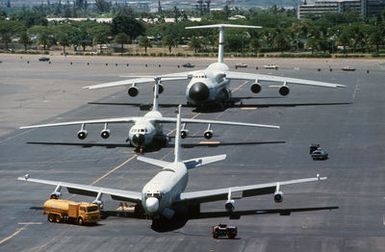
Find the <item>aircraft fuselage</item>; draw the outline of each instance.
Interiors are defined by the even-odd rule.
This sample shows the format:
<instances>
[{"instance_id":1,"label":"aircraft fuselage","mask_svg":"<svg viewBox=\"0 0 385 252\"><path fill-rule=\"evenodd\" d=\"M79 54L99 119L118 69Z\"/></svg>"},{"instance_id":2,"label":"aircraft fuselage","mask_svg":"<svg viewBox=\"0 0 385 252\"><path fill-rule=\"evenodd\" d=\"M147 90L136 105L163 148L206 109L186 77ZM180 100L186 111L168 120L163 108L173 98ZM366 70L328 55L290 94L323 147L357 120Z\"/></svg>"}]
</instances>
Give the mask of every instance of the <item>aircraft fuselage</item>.
<instances>
[{"instance_id":1,"label":"aircraft fuselage","mask_svg":"<svg viewBox=\"0 0 385 252\"><path fill-rule=\"evenodd\" d=\"M157 136L163 135L163 129L162 124L154 122L153 119L162 117L161 113L157 111L149 111L143 118L139 118L131 128L130 127L128 138L130 142L134 147L141 148L148 146L153 144Z\"/></svg>"},{"instance_id":2,"label":"aircraft fuselage","mask_svg":"<svg viewBox=\"0 0 385 252\"><path fill-rule=\"evenodd\" d=\"M185 189L187 185L188 181L188 175L186 167L183 163L174 163L167 167L164 168L158 173L143 187L142 192L142 206L146 214L155 219L156 219L162 216L171 219L174 213L171 207L175 201Z\"/></svg>"},{"instance_id":3,"label":"aircraft fuselage","mask_svg":"<svg viewBox=\"0 0 385 252\"><path fill-rule=\"evenodd\" d=\"M230 80L226 78L225 71L230 70L226 64L217 62L209 65L205 70L193 72L192 77L186 89L186 96L188 103L198 106L203 105L210 103L221 103L223 104L227 102L231 99L231 92L228 87Z\"/></svg>"}]
</instances>

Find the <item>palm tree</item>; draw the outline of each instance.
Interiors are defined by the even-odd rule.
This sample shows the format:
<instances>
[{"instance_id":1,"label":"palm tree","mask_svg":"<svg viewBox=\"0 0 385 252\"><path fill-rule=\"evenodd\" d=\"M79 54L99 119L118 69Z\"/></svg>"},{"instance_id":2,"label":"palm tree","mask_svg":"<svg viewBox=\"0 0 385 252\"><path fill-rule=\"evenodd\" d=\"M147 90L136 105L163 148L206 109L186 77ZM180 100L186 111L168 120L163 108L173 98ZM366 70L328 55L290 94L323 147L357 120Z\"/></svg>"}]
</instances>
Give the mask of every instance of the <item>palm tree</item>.
<instances>
[{"instance_id":1,"label":"palm tree","mask_svg":"<svg viewBox=\"0 0 385 252\"><path fill-rule=\"evenodd\" d=\"M151 42L148 38L147 36L140 36L139 41L139 45L142 47L144 47L145 51L146 54L147 52L148 47L152 48L150 47L152 47L152 43Z\"/></svg>"}]
</instances>

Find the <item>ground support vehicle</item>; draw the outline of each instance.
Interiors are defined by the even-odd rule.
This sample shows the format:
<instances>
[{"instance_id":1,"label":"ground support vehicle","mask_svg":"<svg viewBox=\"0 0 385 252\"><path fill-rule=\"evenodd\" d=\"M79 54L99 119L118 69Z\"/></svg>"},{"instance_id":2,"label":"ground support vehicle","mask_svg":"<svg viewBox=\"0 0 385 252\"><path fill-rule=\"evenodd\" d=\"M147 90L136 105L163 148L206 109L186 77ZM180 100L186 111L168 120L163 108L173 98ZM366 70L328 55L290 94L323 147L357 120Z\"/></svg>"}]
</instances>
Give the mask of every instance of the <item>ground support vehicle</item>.
<instances>
[{"instance_id":1,"label":"ground support vehicle","mask_svg":"<svg viewBox=\"0 0 385 252\"><path fill-rule=\"evenodd\" d=\"M100 220L100 210L98 205L90 203L82 202L79 203L67 200L55 199L48 199L44 204L44 214L47 214L48 222L60 222L75 223L80 225L89 224L94 224Z\"/></svg>"},{"instance_id":2,"label":"ground support vehicle","mask_svg":"<svg viewBox=\"0 0 385 252\"><path fill-rule=\"evenodd\" d=\"M218 224L220 225L212 226L212 235L214 239L216 239L222 237L226 237L230 239L234 239L237 235L237 227L233 226L229 226L226 224Z\"/></svg>"}]
</instances>

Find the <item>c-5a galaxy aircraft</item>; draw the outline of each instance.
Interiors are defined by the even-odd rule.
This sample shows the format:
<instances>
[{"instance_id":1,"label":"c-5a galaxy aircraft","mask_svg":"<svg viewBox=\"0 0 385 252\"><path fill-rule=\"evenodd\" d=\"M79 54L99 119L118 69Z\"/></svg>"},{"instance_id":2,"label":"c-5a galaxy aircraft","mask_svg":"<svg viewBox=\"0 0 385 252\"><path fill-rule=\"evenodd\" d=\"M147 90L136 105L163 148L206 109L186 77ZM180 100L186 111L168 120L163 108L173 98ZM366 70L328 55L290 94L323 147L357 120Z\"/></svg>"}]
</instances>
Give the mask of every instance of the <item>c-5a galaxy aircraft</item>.
<instances>
[{"instance_id":1,"label":"c-5a galaxy aircraft","mask_svg":"<svg viewBox=\"0 0 385 252\"><path fill-rule=\"evenodd\" d=\"M212 63L205 69L193 71L158 75L164 82L185 79L189 79L190 81L186 89L186 94L187 104L196 107L200 110L204 110L209 107L213 107L213 105L219 105L223 108L233 106L235 102L239 102L241 100L232 98L231 90L229 86L231 80L244 80L253 82L250 87L252 93L260 93L262 86L262 82L277 82L282 84L279 88L279 94L286 97L290 91L288 84L293 84L322 87L334 88L341 87L346 87L343 85L302 79L290 78L269 75L250 73L230 71L228 66L224 62L224 48L225 44L224 37L224 28L262 28L259 26L250 26L226 24L218 24L216 25L210 25L187 27L185 29L219 28L218 62ZM89 89L95 89L119 86L127 85L131 85L127 92L131 96L137 96L139 92L136 85L142 83L147 83L153 81L153 76L140 76L140 78L135 78L126 80L93 85L83 87ZM163 91L162 85L159 91Z\"/></svg>"},{"instance_id":2,"label":"c-5a galaxy aircraft","mask_svg":"<svg viewBox=\"0 0 385 252\"><path fill-rule=\"evenodd\" d=\"M109 138L111 134L108 124L111 123L134 123L134 125L130 128L127 140L131 145L135 147L137 151L142 152L146 149L165 147L169 142L169 138L163 131L162 123L175 123L177 118L167 117L163 117L161 113L158 110L158 97L159 79L155 79L153 106L152 111L147 113L142 117L129 117L111 118L88 120L66 122L46 124L27 126L19 127L22 129L38 128L59 126L72 125L81 125L81 129L77 132L77 137L83 141L88 135L85 125L90 124L104 124L104 128L101 130L100 135L103 139ZM257 124L236 122L211 120L193 119L184 118L182 119L183 126L180 132L182 138L187 137L188 133L186 126L187 123L204 124L208 124L208 127L203 136L207 139L212 139L213 134L212 124L254 127L279 129L279 126L271 125ZM42 142L42 144L50 144L48 143Z\"/></svg>"},{"instance_id":3,"label":"c-5a galaxy aircraft","mask_svg":"<svg viewBox=\"0 0 385 252\"><path fill-rule=\"evenodd\" d=\"M281 202L283 198L282 187L288 185L325 180L327 177L318 177L262 184L258 184L243 186L227 187L218 189L184 192L188 182L188 170L226 159L226 155L210 156L183 160L181 152L181 138L179 134L176 134L174 154L175 158L173 162L169 162L140 156L138 160L160 167L161 171L156 174L143 188L142 191L130 191L118 189L65 182L30 178L28 174L23 177L19 177L18 180L55 186L55 189L51 195L51 199L60 197L62 188L65 187L71 193L88 196L96 197L93 202L102 206L102 195L110 195L112 199L122 201L136 203L135 212L133 217L140 218L151 218L153 222L151 226L155 229L161 230L162 226L172 225L178 217L196 218L201 214L200 209L200 204L206 202L219 201L223 199L227 217L237 213L234 208L235 201L234 200L235 195L246 197L269 194L273 194L275 202ZM281 212L286 214L297 211L308 211L329 209L333 209L337 207L319 207L321 208L297 209L286 209ZM181 124L180 107L178 108L176 131L179 132L181 128ZM281 213L277 209L275 213Z\"/></svg>"}]
</instances>

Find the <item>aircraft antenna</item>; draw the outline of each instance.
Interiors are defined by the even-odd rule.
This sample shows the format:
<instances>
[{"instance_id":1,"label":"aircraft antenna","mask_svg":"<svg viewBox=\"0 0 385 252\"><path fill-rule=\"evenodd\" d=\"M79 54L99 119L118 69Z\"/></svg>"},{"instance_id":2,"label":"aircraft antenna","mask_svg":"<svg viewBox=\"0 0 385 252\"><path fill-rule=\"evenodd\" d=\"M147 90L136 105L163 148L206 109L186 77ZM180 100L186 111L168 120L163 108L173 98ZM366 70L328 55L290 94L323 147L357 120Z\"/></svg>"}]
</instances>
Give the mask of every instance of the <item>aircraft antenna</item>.
<instances>
[{"instance_id":1,"label":"aircraft antenna","mask_svg":"<svg viewBox=\"0 0 385 252\"><path fill-rule=\"evenodd\" d=\"M174 151L175 158L174 162L176 163L181 162L182 158L181 157L181 144L180 140L181 122L181 105L179 105L177 109L177 120L175 138L175 153Z\"/></svg>"}]
</instances>

